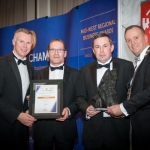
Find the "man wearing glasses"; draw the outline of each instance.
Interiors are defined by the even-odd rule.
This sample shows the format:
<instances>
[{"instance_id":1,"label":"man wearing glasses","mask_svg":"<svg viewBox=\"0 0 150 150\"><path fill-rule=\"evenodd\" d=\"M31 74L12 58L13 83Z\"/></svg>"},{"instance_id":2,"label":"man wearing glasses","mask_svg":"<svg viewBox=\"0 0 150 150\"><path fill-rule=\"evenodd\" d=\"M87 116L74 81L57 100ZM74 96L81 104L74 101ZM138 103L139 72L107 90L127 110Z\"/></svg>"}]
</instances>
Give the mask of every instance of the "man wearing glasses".
<instances>
[{"instance_id":1,"label":"man wearing glasses","mask_svg":"<svg viewBox=\"0 0 150 150\"><path fill-rule=\"evenodd\" d=\"M75 116L78 111L78 109L75 102L76 98L76 90L77 86L76 85L79 74L79 71L68 66L64 65L64 60L67 55L67 52L66 47L63 41L59 39L54 39L49 43L47 52L47 56L49 59L50 66L46 67L43 69L35 73L35 79L37 80L50 79L50 80L55 79L63 79L63 106L62 117L55 119L38 120L34 125L33 131L34 147L35 150L52 150L55 143L55 149L62 150L70 150L74 148L74 142L77 137L77 133L76 120Z\"/></svg>"}]
</instances>

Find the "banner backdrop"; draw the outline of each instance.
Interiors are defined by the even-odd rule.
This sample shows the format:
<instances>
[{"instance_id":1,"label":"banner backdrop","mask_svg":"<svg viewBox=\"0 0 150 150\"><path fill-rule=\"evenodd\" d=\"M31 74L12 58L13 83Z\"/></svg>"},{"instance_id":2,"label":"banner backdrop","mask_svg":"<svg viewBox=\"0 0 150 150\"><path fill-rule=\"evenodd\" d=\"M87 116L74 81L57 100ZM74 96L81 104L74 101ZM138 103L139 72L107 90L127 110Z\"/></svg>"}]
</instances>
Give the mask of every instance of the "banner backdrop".
<instances>
[{"instance_id":1,"label":"banner backdrop","mask_svg":"<svg viewBox=\"0 0 150 150\"><path fill-rule=\"evenodd\" d=\"M111 37L113 41L115 48L113 54L114 57L117 57L118 48L117 37L118 33L117 28L117 0L91 0L87 2L74 8L69 12L63 15L48 18L46 17L41 18L14 26L6 27L0 29L0 56L6 55L11 52L13 48L12 43L13 34L17 29L22 27L27 28L34 31L36 34L37 39L35 48L31 52L28 57L30 62L34 67L35 71L39 70L48 65L46 57L46 53L47 47L50 41L55 38L59 38L65 42L67 49L67 57L65 61L66 64L74 68L79 69L84 65L94 60L92 52L92 39L94 35L100 32L104 32L108 33ZM83 150L82 141L83 118L79 111L77 116L78 139L75 143L74 150ZM33 142L31 136L30 138L31 142ZM31 145L30 150L33 149Z\"/></svg>"},{"instance_id":2,"label":"banner backdrop","mask_svg":"<svg viewBox=\"0 0 150 150\"><path fill-rule=\"evenodd\" d=\"M147 2L142 2L141 5L141 25L144 29L146 34L147 34L149 43L150 45L150 1L145 1Z\"/></svg>"},{"instance_id":3,"label":"banner backdrop","mask_svg":"<svg viewBox=\"0 0 150 150\"><path fill-rule=\"evenodd\" d=\"M113 56L117 57L117 46L118 48L117 37L117 1L112 0L114 1L109 0L109 1L104 0L98 1L100 0L93 0L95 1L91 1L85 5L81 5L79 8L78 12L79 16L79 24L78 22L79 28L79 32L80 30L79 37L79 42L78 40L79 48L79 68L88 63L94 60L94 58L92 52L92 39L96 33L104 32L110 35L113 41L115 49L113 55Z\"/></svg>"}]
</instances>

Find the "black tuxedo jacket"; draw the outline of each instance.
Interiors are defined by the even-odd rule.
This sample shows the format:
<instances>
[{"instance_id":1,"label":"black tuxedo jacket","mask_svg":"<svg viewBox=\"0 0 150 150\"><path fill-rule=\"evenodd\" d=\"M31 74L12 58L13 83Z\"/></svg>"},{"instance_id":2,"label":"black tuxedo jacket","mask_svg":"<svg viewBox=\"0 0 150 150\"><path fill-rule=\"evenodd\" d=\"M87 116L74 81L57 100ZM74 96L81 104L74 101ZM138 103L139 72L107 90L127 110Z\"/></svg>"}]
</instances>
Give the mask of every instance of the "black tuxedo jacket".
<instances>
[{"instance_id":1,"label":"black tuxedo jacket","mask_svg":"<svg viewBox=\"0 0 150 150\"><path fill-rule=\"evenodd\" d=\"M130 100L127 101L123 103L123 105L127 111L130 116L131 114L131 122L132 126L137 138L144 143L146 143L148 144L150 140L150 52L144 59L140 65L137 69L138 69L135 75L132 86L131 96Z\"/></svg>"},{"instance_id":2,"label":"black tuxedo jacket","mask_svg":"<svg viewBox=\"0 0 150 150\"><path fill-rule=\"evenodd\" d=\"M28 137L28 127L27 127L22 124L17 120L16 120L18 116L21 112L26 112L24 111L28 110L28 101L25 99L23 104L22 99L22 86L20 74L15 60L12 52L11 54L1 57L0 58L0 141L15 140L16 136L18 136L18 132L26 133L27 139ZM28 63L27 62L27 67L29 75L29 80L33 79L34 73L34 68ZM26 132L27 130L27 134Z\"/></svg>"},{"instance_id":3,"label":"black tuxedo jacket","mask_svg":"<svg viewBox=\"0 0 150 150\"><path fill-rule=\"evenodd\" d=\"M78 96L77 104L83 115L85 117L83 131L83 140L96 141L99 137L100 136L103 129L103 113L100 113L91 118L87 120L86 117L86 109L91 105L95 106L95 102L91 98L96 95L98 91L97 88L97 81L96 66L97 62L95 61L81 68L81 74L79 80ZM126 87L127 83L133 74L134 68L132 63L128 61L117 58L113 58L112 63L113 61L113 68L118 68L119 72L116 86L118 103L121 103L126 100L127 94L127 89ZM118 138L118 140L127 141L129 142L129 118L124 118L116 119L111 117L112 126L115 131L116 135Z\"/></svg>"},{"instance_id":4,"label":"black tuxedo jacket","mask_svg":"<svg viewBox=\"0 0 150 150\"><path fill-rule=\"evenodd\" d=\"M65 66L64 70L63 85L63 108L68 107L71 113L71 114L68 119L67 119L63 122L58 122L62 124L63 131L65 136L66 140L75 140L77 137L77 133L76 120L75 116L78 111L78 109L76 103L76 90L77 86L76 85L79 75L79 71L75 69ZM45 119L47 120L41 119L43 120L38 120L38 121L34 123L33 132L33 139L38 141L42 134L45 134L44 130L46 122L47 123L49 123L49 132L52 130L53 122L55 122L55 119ZM35 73L35 79L38 80L45 79L49 79L49 67L47 67Z\"/></svg>"}]
</instances>

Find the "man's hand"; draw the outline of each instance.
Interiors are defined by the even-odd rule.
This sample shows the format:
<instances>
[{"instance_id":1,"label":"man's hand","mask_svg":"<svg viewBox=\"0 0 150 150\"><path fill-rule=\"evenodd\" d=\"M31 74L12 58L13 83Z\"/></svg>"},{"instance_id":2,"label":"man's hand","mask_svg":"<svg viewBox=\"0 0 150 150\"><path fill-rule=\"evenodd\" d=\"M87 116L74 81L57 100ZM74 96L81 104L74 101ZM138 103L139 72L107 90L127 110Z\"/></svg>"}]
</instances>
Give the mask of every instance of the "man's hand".
<instances>
[{"instance_id":1,"label":"man's hand","mask_svg":"<svg viewBox=\"0 0 150 150\"><path fill-rule=\"evenodd\" d=\"M30 100L30 95L27 95L26 98L28 100Z\"/></svg>"},{"instance_id":2,"label":"man's hand","mask_svg":"<svg viewBox=\"0 0 150 150\"><path fill-rule=\"evenodd\" d=\"M108 107L108 111L105 112L109 114L113 117L118 118L125 116L124 115L121 110L120 108L120 104L118 104Z\"/></svg>"},{"instance_id":3,"label":"man's hand","mask_svg":"<svg viewBox=\"0 0 150 150\"><path fill-rule=\"evenodd\" d=\"M64 121L68 118L69 114L69 112L68 108L64 108L62 112L62 117L55 119L58 121Z\"/></svg>"},{"instance_id":4,"label":"man's hand","mask_svg":"<svg viewBox=\"0 0 150 150\"><path fill-rule=\"evenodd\" d=\"M89 110L92 108L95 108L91 105L86 109L86 112L87 116L92 117L99 113L100 112L102 111L93 110Z\"/></svg>"},{"instance_id":5,"label":"man's hand","mask_svg":"<svg viewBox=\"0 0 150 150\"><path fill-rule=\"evenodd\" d=\"M26 113L23 113L23 112L19 114L18 118L16 119L18 120L23 124L26 126L27 126L31 127L35 120L36 121L38 120L36 119L27 113L29 112L27 110Z\"/></svg>"}]
</instances>

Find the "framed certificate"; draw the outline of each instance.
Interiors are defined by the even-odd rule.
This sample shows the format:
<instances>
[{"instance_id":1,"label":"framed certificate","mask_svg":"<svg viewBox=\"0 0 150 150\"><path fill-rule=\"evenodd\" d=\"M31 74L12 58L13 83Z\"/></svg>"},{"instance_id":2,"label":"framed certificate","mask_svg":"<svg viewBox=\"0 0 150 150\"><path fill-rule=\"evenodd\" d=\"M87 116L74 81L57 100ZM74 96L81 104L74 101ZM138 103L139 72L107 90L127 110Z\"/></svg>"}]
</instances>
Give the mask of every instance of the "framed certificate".
<instances>
[{"instance_id":1,"label":"framed certificate","mask_svg":"<svg viewBox=\"0 0 150 150\"><path fill-rule=\"evenodd\" d=\"M31 80L30 85L30 92L29 109L29 114L38 119L43 119L58 118L60 117L63 109L63 80Z\"/></svg>"}]
</instances>

